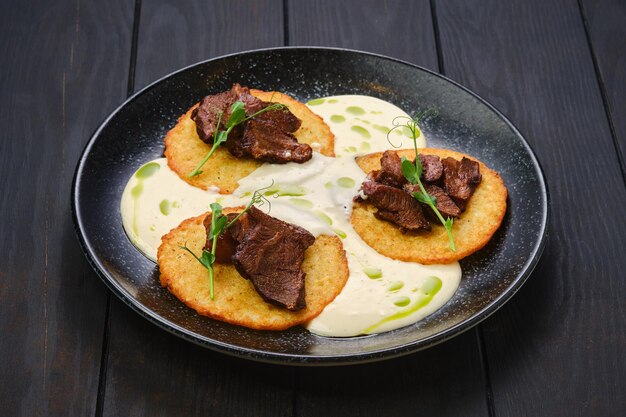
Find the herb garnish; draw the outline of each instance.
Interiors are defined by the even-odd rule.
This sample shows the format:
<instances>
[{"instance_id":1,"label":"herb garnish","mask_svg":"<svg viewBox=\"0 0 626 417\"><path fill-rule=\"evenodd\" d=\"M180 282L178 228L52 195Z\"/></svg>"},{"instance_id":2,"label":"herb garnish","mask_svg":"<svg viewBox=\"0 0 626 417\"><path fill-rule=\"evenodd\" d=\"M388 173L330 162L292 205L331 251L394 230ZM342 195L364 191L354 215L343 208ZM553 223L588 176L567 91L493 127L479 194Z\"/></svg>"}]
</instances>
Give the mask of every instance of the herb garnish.
<instances>
[{"instance_id":1,"label":"herb garnish","mask_svg":"<svg viewBox=\"0 0 626 417\"><path fill-rule=\"evenodd\" d=\"M194 170L188 174L189 178L199 175L203 172L201 169L218 147L223 143L227 141L228 136L235 127L265 112L275 110L287 110L287 106L279 103L274 103L246 117L245 106L242 101L235 101L230 108L230 116L226 124L226 130L221 130L219 129L224 112L220 112L219 114L213 139L213 144L210 150L207 154Z\"/></svg>"},{"instance_id":2,"label":"herb garnish","mask_svg":"<svg viewBox=\"0 0 626 417\"><path fill-rule=\"evenodd\" d=\"M447 233L449 241L449 246L452 251L456 251L456 247L454 241L452 231L453 223L453 219L449 217L445 219L436 207L436 198L428 194L425 189L420 178L423 169L419 155L417 144L417 139L421 134L418 124L422 120L434 112L427 110L412 118L406 117L401 117L394 119L393 124L394 126L388 134L395 129L404 127L408 128L411 134L411 139L413 142L415 154L415 159L414 163L403 156L401 159L401 167L404 177L412 184L418 184L420 191L412 193L413 197L420 202L429 206L433 211L445 229ZM403 123L399 120L407 120Z\"/></svg>"},{"instance_id":3,"label":"herb garnish","mask_svg":"<svg viewBox=\"0 0 626 417\"><path fill-rule=\"evenodd\" d=\"M200 258L193 251L188 248L186 244L179 247L188 252L201 264L209 271L210 295L212 301L214 298L214 271L213 266L215 262L217 243L219 236L227 229L231 226L246 212L255 204L266 202L270 204L266 197L263 195L263 191L272 186L274 182L269 186L255 191L250 201L247 205L234 219L229 222L227 216L222 213L223 207L218 203L210 203L211 212L211 224L208 234L208 238L212 240L211 252L203 249Z\"/></svg>"}]
</instances>

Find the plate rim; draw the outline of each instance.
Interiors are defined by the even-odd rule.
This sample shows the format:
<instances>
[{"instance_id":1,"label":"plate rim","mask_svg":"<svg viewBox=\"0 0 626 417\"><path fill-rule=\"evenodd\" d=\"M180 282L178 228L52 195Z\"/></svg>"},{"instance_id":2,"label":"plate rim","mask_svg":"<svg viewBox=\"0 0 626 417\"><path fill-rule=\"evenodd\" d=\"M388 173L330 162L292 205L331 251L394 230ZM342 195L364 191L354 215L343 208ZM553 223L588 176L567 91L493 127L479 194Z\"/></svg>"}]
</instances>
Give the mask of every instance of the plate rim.
<instances>
[{"instance_id":1,"label":"plate rim","mask_svg":"<svg viewBox=\"0 0 626 417\"><path fill-rule=\"evenodd\" d=\"M92 134L83 149L77 162L71 186L71 207L74 230L82 250L92 268L109 289L126 305L154 324L174 335L200 346L236 357L274 364L315 366L348 365L391 359L431 347L457 336L474 327L497 311L518 292L536 267L544 251L548 237L551 215L551 205L548 187L543 169L532 147L514 124L498 109L478 94L446 76L408 61L376 53L346 48L311 46L288 46L254 49L231 53L200 61L171 72L150 83L127 98L104 119ZM533 246L531 254L521 268L521 272L511 284L473 316L431 336L392 347L361 353L351 353L335 355L303 354L288 354L251 348L207 338L172 322L145 306L133 297L127 290L110 275L103 264L98 260L94 250L84 233L79 201L80 193L80 181L91 150L103 130L114 117L139 96L144 94L165 80L196 67L212 62L229 58L267 52L289 51L290 50L348 53L367 56L399 63L427 73L450 83L474 97L497 115L520 140L530 158L538 179L541 199L541 227L538 232L540 237Z\"/></svg>"}]
</instances>

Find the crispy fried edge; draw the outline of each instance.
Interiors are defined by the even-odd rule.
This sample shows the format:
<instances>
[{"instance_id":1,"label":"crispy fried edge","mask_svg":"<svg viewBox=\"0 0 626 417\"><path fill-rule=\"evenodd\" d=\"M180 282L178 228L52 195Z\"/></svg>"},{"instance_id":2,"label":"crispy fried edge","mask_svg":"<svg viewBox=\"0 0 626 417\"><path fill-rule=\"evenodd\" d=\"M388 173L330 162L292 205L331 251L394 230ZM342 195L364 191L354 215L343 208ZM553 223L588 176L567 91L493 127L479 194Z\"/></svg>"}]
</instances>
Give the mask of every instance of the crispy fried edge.
<instances>
[{"instance_id":1,"label":"crispy fried edge","mask_svg":"<svg viewBox=\"0 0 626 417\"><path fill-rule=\"evenodd\" d=\"M260 330L283 330L308 321L316 317L342 290L349 276L348 264L341 240L337 236L319 235L315 242L305 253L303 268L306 274L305 282L307 307L302 311L292 312L265 302L255 290L252 283L239 275L234 266L215 264L215 300L208 301L208 292L199 291L193 286L191 292L189 286L193 284L193 275L205 277L208 284L208 273L191 255L178 247L186 243L195 253L199 253L205 242L206 236L202 222L209 213L186 220L163 237L157 256L160 269L160 283L182 302L202 315L233 324ZM233 300L240 294L232 294L227 291L232 288L244 288L244 296L250 299L232 304ZM261 313L255 309L246 312L245 307L252 305L261 306L264 320L254 320L253 315ZM321 250L328 255L333 257L334 261L327 259L322 263L316 250ZM181 242L181 236L191 232L191 239ZM225 284L232 280L236 280L236 285L229 287ZM184 283L191 276L192 283ZM321 268L329 270L322 273ZM322 291L326 291L322 297Z\"/></svg>"},{"instance_id":2,"label":"crispy fried edge","mask_svg":"<svg viewBox=\"0 0 626 417\"><path fill-rule=\"evenodd\" d=\"M354 202L351 222L355 230L368 245L380 253L391 258L404 261L418 262L424 264L444 264L454 262L466 257L484 247L502 223L507 207L507 190L500 175L475 158L455 151L431 148L421 148L420 153L437 155L443 158L450 156L459 160L464 156L479 163L482 180L469 202L466 211L453 223L453 233L457 251L450 251L447 234L443 226L434 223L432 232L424 234L403 233L394 225L386 221L380 220L374 216L375 208L367 203ZM357 163L366 174L375 169L380 169L380 159L382 151L355 158ZM406 149L397 151L398 155L413 159L415 150ZM480 220L487 212L489 221Z\"/></svg>"}]
</instances>

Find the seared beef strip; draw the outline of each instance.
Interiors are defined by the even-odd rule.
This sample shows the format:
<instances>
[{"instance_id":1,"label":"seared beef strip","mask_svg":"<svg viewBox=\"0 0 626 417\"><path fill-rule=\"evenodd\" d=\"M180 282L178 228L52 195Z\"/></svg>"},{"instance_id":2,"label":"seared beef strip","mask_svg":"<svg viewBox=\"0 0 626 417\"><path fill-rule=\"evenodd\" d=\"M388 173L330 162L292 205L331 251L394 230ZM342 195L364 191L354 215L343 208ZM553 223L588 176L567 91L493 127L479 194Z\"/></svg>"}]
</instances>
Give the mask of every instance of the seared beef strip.
<instances>
[{"instance_id":1,"label":"seared beef strip","mask_svg":"<svg viewBox=\"0 0 626 417\"><path fill-rule=\"evenodd\" d=\"M435 205L445 220L447 217L458 217L461 213L461 211L451 198L447 195L443 189L433 184L424 184L425 191L436 200ZM421 192L420 188L418 184L404 184L406 185L402 188L411 195L415 192ZM433 221L438 222L440 221L432 209L425 204L426 212Z\"/></svg>"},{"instance_id":2,"label":"seared beef strip","mask_svg":"<svg viewBox=\"0 0 626 417\"><path fill-rule=\"evenodd\" d=\"M303 228L281 221L270 216L253 206L219 237L229 235L224 241L218 239L216 254L220 251L220 245L224 246L226 257L230 259L240 274L251 281L257 291L265 301L284 307L292 311L296 311L306 307L305 296L305 274L302 270L305 250L314 243L315 237ZM210 215L204 223L207 233L210 227ZM235 248L228 246L229 239L235 243ZM207 242L205 249L210 250L212 242ZM236 215L229 215L231 220Z\"/></svg>"},{"instance_id":3,"label":"seared beef strip","mask_svg":"<svg viewBox=\"0 0 626 417\"><path fill-rule=\"evenodd\" d=\"M422 168L421 180L429 182L435 182L439 180L442 174L443 170L443 166L439 157L435 155L421 154L420 152L419 156Z\"/></svg>"},{"instance_id":4,"label":"seared beef strip","mask_svg":"<svg viewBox=\"0 0 626 417\"><path fill-rule=\"evenodd\" d=\"M461 210L464 211L468 201L477 186L483 178L479 172L479 167L478 163L467 158L463 157L461 161L449 157L442 160L443 168L443 189L454 201Z\"/></svg>"},{"instance_id":5,"label":"seared beef strip","mask_svg":"<svg viewBox=\"0 0 626 417\"><path fill-rule=\"evenodd\" d=\"M231 90L216 94L207 96L203 98L198 106L192 111L191 118L195 121L197 133L200 139L206 143L212 144L216 128L217 123L220 118L220 114L222 114L220 129L224 129L226 121L228 120L230 107L238 99L238 95L234 91L234 86Z\"/></svg>"},{"instance_id":6,"label":"seared beef strip","mask_svg":"<svg viewBox=\"0 0 626 417\"><path fill-rule=\"evenodd\" d=\"M289 117L272 115L283 111L268 111L247 122L243 135L240 139L236 140L229 139L226 143L229 150L234 156L239 157L249 156L257 160L274 163L283 163L292 162L303 163L312 158L312 149L308 144L298 143L296 139L288 128L295 126Z\"/></svg>"},{"instance_id":7,"label":"seared beef strip","mask_svg":"<svg viewBox=\"0 0 626 417\"><path fill-rule=\"evenodd\" d=\"M307 144L299 143L293 134L301 126L301 121L287 109L279 109L264 112L245 123L236 127L230 132L226 145L231 154L237 157L250 157L264 162L279 163L295 162L300 163L308 161L312 156L312 148ZM250 94L249 89L238 84L234 84L231 90L203 98L199 106L192 111L191 118L196 122L196 130L200 139L209 144L212 143L217 123L222 113L220 129L225 131L232 104L237 101L243 101L247 117L273 104L259 99Z\"/></svg>"},{"instance_id":8,"label":"seared beef strip","mask_svg":"<svg viewBox=\"0 0 626 417\"><path fill-rule=\"evenodd\" d=\"M402 172L401 159L396 152L390 151L389 150L384 152L381 158L381 169L375 177L376 182L398 188L402 187L407 181Z\"/></svg>"},{"instance_id":9,"label":"seared beef strip","mask_svg":"<svg viewBox=\"0 0 626 417\"><path fill-rule=\"evenodd\" d=\"M380 219L389 221L394 223L400 227L402 231L408 231L431 230L430 224L424 215L420 205L412 196L403 190L376 182L367 180L362 184L361 191L367 197L366 201L374 205L378 210L374 215Z\"/></svg>"}]
</instances>

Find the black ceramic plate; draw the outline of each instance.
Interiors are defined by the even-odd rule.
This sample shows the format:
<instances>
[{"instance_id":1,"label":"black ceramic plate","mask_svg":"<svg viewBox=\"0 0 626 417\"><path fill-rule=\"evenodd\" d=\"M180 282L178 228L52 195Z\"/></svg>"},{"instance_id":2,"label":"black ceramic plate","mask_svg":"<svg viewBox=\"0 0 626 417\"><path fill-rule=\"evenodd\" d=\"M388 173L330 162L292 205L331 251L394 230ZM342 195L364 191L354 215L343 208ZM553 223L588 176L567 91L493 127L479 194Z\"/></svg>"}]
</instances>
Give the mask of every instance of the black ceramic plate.
<instances>
[{"instance_id":1,"label":"black ceramic plate","mask_svg":"<svg viewBox=\"0 0 626 417\"><path fill-rule=\"evenodd\" d=\"M73 211L76 230L86 255L101 278L118 297L150 321L185 339L219 351L251 359L282 363L315 364L342 364L385 359L425 348L450 338L472 327L495 311L517 291L531 272L543 249L548 218L548 196L541 169L527 142L504 116L478 96L446 78L422 68L390 58L355 51L314 48L281 48L240 53L206 61L173 73L138 92L109 116L90 139L78 164L73 187ZM318 337L299 327L280 332L253 331L202 317L186 307L158 284L158 267L133 247L123 231L119 206L121 195L128 179L140 165L163 154L163 138L181 114L205 95L229 89L234 82L251 87L285 92L305 102L313 98L341 94L360 94L374 96L392 102L411 114L436 107L440 113L423 127L431 147L449 148L475 156L500 173L509 191L509 207L502 226L488 245L482 250L461 262L463 277L460 287L451 300L440 310L414 325L378 335L341 339Z\"/></svg>"}]
</instances>

